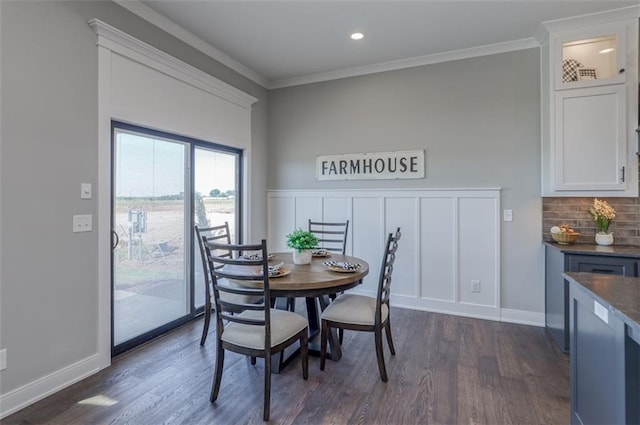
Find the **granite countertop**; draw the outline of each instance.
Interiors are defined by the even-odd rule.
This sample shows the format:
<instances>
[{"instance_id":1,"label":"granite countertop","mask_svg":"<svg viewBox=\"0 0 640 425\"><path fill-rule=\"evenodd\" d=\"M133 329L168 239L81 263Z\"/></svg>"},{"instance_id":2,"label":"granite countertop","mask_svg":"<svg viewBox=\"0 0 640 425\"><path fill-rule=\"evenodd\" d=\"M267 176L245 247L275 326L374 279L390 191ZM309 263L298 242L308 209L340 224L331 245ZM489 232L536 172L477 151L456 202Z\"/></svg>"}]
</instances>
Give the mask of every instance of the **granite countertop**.
<instances>
[{"instance_id":1,"label":"granite countertop","mask_svg":"<svg viewBox=\"0 0 640 425\"><path fill-rule=\"evenodd\" d=\"M611 256L635 258L640 258L640 246L628 245L618 245L602 246L595 244L574 244L564 245L551 241L542 241L545 245L556 249L564 253L575 254L582 254L606 256Z\"/></svg>"},{"instance_id":2,"label":"granite countertop","mask_svg":"<svg viewBox=\"0 0 640 425\"><path fill-rule=\"evenodd\" d=\"M616 310L616 314L626 323L636 328L640 325L640 278L580 272L566 272L562 275L569 280L579 284L601 300L604 304L608 304Z\"/></svg>"}]
</instances>

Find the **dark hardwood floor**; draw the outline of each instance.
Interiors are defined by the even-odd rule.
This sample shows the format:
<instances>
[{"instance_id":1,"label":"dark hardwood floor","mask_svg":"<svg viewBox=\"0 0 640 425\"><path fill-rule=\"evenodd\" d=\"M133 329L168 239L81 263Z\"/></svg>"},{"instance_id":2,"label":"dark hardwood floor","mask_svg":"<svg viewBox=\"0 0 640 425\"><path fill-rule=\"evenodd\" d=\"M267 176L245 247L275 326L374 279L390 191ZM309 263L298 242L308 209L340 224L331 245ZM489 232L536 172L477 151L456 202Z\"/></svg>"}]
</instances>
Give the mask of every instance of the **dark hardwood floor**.
<instances>
[{"instance_id":1,"label":"dark hardwood floor","mask_svg":"<svg viewBox=\"0 0 640 425\"><path fill-rule=\"evenodd\" d=\"M569 424L569 358L558 350L543 328L503 323L393 308L391 319L397 355L392 357L384 344L390 382L384 383L379 379L372 333L345 331L343 358L338 362L328 361L324 372L320 371L318 357L310 357L308 382L302 379L299 358L272 379L271 422L288 424ZM111 424L151 425L162 424L235 424L262 423L263 363L252 366L247 358L227 352L220 396L215 404L209 402L215 352L215 336L213 328L204 348L199 345L202 320L200 319L137 349L118 356L109 368L14 414L0 421L3 425L50 424L70 425Z\"/></svg>"}]
</instances>

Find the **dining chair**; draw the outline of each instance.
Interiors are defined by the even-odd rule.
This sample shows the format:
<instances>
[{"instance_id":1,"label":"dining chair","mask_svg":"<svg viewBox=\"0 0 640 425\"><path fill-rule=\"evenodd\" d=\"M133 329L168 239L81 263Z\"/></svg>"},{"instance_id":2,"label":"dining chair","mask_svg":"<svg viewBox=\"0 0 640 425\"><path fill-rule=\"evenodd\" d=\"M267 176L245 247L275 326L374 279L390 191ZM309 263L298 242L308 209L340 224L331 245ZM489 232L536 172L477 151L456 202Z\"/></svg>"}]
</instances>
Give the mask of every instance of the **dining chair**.
<instances>
[{"instance_id":1,"label":"dining chair","mask_svg":"<svg viewBox=\"0 0 640 425\"><path fill-rule=\"evenodd\" d=\"M344 255L346 251L347 235L348 234L349 220L342 222L316 222L309 219L308 224L308 231L317 236L320 247L332 252L335 252Z\"/></svg>"},{"instance_id":2,"label":"dining chair","mask_svg":"<svg viewBox=\"0 0 640 425\"><path fill-rule=\"evenodd\" d=\"M216 318L216 359L214 379L210 397L211 402L216 401L219 393L226 350L250 356L254 365L256 357L264 358L264 396L263 419L268 422L270 411L271 367L271 356L278 353L299 340L301 350L303 379L308 379L308 321L302 316L293 312L270 308L269 269L266 240L259 245L223 244L210 241L207 236L202 236L211 277ZM233 297L223 297L222 294L262 298L262 303L244 303ZM242 283L234 286L223 283L231 280ZM260 254L243 257L245 252L257 252ZM228 250L232 255L217 254Z\"/></svg>"},{"instance_id":3,"label":"dining chair","mask_svg":"<svg viewBox=\"0 0 640 425\"><path fill-rule=\"evenodd\" d=\"M195 231L201 256L205 292L204 319L204 324L200 344L202 347L205 343L208 335L211 317L211 313L213 308L212 285L207 256L203 239L206 235L208 241L224 244L225 248L218 250L217 257L227 257L231 258L232 252L226 246L231 244L231 237L228 222L223 224L210 227L202 227L194 226ZM244 303L255 303L263 300L259 297L222 294L225 298L236 298ZM243 310L238 310L237 314Z\"/></svg>"},{"instance_id":4,"label":"dining chair","mask_svg":"<svg viewBox=\"0 0 640 425\"><path fill-rule=\"evenodd\" d=\"M382 261L376 297L345 293L337 297L321 314L321 348L320 369L324 370L326 357L328 333L329 328L374 332L376 355L381 380L387 383L388 377L385 365L382 338L382 330L385 330L387 341L391 354L396 355L391 333L389 299L393 268L399 241L401 237L399 226L395 233L389 233Z\"/></svg>"},{"instance_id":5,"label":"dining chair","mask_svg":"<svg viewBox=\"0 0 640 425\"><path fill-rule=\"evenodd\" d=\"M318 239L319 247L327 250L327 251L339 253L345 256L346 250L347 239L349 224L349 220L342 222L319 222L308 219L308 231L316 235ZM336 294L332 294L328 297L332 300L336 299ZM342 333L340 333L340 343L342 340Z\"/></svg>"}]
</instances>

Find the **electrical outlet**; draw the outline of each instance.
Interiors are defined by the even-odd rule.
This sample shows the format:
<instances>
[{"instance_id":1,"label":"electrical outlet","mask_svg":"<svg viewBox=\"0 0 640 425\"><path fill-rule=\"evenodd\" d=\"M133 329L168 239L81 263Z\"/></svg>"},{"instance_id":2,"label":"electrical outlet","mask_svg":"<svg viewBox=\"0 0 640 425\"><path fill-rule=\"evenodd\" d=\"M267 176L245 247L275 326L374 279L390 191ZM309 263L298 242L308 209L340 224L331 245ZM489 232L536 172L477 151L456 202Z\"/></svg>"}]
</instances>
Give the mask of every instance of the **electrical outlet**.
<instances>
[{"instance_id":1,"label":"electrical outlet","mask_svg":"<svg viewBox=\"0 0 640 425\"><path fill-rule=\"evenodd\" d=\"M88 232L92 230L92 214L86 215L73 215L73 232Z\"/></svg>"},{"instance_id":2,"label":"electrical outlet","mask_svg":"<svg viewBox=\"0 0 640 425\"><path fill-rule=\"evenodd\" d=\"M481 289L480 280L472 280L471 283L471 288L472 292L477 293L481 292Z\"/></svg>"},{"instance_id":3,"label":"electrical outlet","mask_svg":"<svg viewBox=\"0 0 640 425\"><path fill-rule=\"evenodd\" d=\"M0 371L5 370L7 367L7 349L4 349L0 350Z\"/></svg>"}]
</instances>

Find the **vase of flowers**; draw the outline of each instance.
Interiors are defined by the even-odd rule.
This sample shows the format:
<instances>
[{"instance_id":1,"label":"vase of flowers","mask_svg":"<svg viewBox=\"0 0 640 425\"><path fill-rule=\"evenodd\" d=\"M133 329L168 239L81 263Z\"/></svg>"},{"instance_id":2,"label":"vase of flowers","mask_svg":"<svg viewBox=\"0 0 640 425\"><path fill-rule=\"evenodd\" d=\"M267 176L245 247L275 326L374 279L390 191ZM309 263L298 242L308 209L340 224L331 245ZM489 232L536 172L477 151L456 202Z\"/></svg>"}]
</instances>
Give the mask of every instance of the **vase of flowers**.
<instances>
[{"instance_id":1,"label":"vase of flowers","mask_svg":"<svg viewBox=\"0 0 640 425\"><path fill-rule=\"evenodd\" d=\"M300 229L298 229L287 235L287 247L292 248L293 250L293 260L294 264L310 264L312 257L312 249L317 247L318 241L317 237L313 233Z\"/></svg>"},{"instance_id":2,"label":"vase of flowers","mask_svg":"<svg viewBox=\"0 0 640 425\"><path fill-rule=\"evenodd\" d=\"M609 227L612 221L615 217L615 211L606 201L595 198L591 207L590 207L589 212L593 219L596 225L596 231L595 240L598 245L609 245L613 244L613 233L609 232Z\"/></svg>"}]
</instances>

